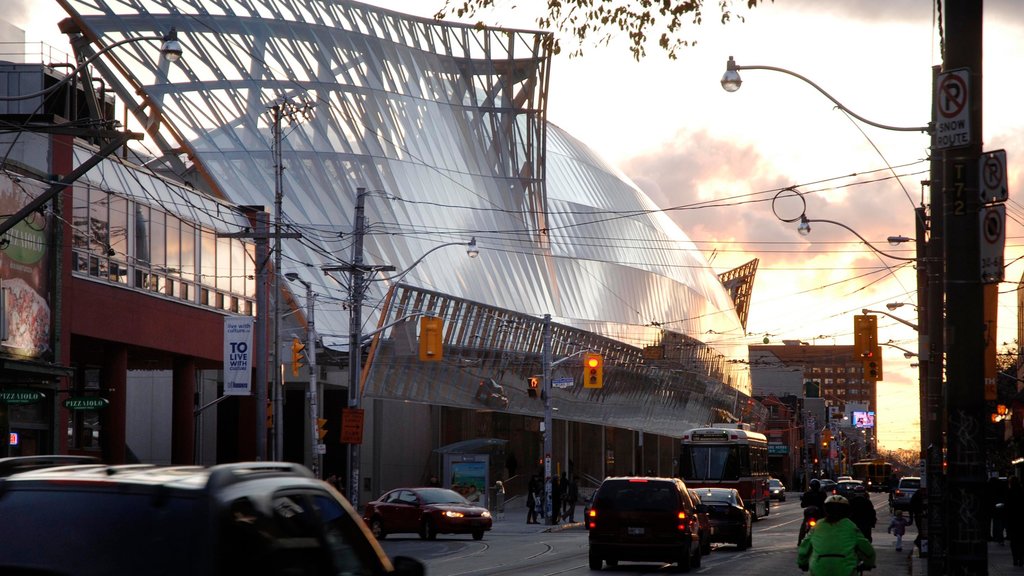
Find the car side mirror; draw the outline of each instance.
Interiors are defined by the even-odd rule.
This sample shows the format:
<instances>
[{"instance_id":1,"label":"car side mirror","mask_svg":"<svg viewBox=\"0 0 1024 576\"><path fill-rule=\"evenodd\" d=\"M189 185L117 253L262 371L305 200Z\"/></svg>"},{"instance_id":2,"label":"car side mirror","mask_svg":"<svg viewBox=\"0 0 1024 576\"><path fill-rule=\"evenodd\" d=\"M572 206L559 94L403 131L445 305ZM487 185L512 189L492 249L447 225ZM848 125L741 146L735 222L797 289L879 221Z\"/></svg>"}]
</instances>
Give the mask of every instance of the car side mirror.
<instances>
[{"instance_id":1,"label":"car side mirror","mask_svg":"<svg viewBox=\"0 0 1024 576\"><path fill-rule=\"evenodd\" d=\"M392 574L399 576L425 576L425 568L421 561L405 556L397 556L392 559L392 564L395 570Z\"/></svg>"}]
</instances>

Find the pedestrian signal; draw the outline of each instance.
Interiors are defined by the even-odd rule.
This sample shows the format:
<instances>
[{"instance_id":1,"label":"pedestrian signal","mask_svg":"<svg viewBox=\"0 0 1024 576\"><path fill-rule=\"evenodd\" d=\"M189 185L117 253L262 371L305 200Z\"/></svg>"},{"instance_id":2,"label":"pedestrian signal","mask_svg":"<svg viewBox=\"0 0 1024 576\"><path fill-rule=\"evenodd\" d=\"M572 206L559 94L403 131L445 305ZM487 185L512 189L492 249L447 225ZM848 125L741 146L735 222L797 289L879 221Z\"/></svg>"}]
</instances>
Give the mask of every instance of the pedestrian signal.
<instances>
[{"instance_id":1,"label":"pedestrian signal","mask_svg":"<svg viewBox=\"0 0 1024 576\"><path fill-rule=\"evenodd\" d=\"M322 440L328 432L325 427L327 423L327 419L323 418L317 418L317 426L316 430L318 439Z\"/></svg>"},{"instance_id":2,"label":"pedestrian signal","mask_svg":"<svg viewBox=\"0 0 1024 576\"><path fill-rule=\"evenodd\" d=\"M854 353L857 358L867 358L872 355L877 344L877 316L864 314L854 316L855 323L854 328Z\"/></svg>"},{"instance_id":3,"label":"pedestrian signal","mask_svg":"<svg viewBox=\"0 0 1024 576\"><path fill-rule=\"evenodd\" d=\"M584 369L583 382L585 388L603 388L603 358L600 354L594 353L586 353L584 356Z\"/></svg>"},{"instance_id":4,"label":"pedestrian signal","mask_svg":"<svg viewBox=\"0 0 1024 576\"><path fill-rule=\"evenodd\" d=\"M530 398L534 398L538 397L539 383L540 379L536 376L528 378L528 394Z\"/></svg>"}]
</instances>

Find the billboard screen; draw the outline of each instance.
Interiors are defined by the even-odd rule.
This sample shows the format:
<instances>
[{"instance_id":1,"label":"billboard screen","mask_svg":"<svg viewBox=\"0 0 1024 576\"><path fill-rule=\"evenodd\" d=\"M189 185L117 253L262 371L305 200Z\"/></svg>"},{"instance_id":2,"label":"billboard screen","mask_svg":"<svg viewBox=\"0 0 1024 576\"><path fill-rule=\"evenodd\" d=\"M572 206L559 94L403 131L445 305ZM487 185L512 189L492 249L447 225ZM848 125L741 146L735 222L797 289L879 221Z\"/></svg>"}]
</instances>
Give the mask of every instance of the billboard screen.
<instances>
[{"instance_id":1,"label":"billboard screen","mask_svg":"<svg viewBox=\"0 0 1024 576\"><path fill-rule=\"evenodd\" d=\"M874 428L875 412L853 411L851 416L854 427L859 428Z\"/></svg>"}]
</instances>

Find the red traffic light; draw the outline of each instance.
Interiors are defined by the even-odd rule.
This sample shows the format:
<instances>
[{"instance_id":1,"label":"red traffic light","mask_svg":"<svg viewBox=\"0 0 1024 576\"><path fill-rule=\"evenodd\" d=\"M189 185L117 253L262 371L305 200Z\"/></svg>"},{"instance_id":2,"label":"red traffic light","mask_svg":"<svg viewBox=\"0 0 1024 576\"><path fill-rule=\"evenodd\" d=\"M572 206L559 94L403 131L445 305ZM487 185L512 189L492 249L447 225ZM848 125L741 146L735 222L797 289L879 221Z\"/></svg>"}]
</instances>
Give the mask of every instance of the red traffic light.
<instances>
[{"instance_id":1,"label":"red traffic light","mask_svg":"<svg viewBox=\"0 0 1024 576\"><path fill-rule=\"evenodd\" d=\"M591 357L587 359L587 366L591 368L597 368L600 363L599 359L598 359L594 357Z\"/></svg>"}]
</instances>

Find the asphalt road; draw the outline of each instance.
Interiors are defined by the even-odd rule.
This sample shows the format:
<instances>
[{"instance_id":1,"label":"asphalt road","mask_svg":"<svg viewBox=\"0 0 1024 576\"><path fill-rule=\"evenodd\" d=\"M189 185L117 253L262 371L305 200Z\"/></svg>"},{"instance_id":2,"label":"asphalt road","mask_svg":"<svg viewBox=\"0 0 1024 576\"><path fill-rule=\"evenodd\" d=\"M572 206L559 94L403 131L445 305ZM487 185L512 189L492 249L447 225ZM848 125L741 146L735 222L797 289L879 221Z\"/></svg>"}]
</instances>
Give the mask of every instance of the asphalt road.
<instances>
[{"instance_id":1,"label":"asphalt road","mask_svg":"<svg viewBox=\"0 0 1024 576\"><path fill-rule=\"evenodd\" d=\"M427 574L434 576L469 576L502 575L543 576L589 574L587 533L581 523L556 527L525 525L525 515L510 509L504 517L495 521L494 529L480 541L473 541L470 536L439 535L436 541L424 541L414 534L388 536L381 544L390 556L403 555L417 558L426 565ZM786 502L774 502L770 515L753 523L753 548L739 552L733 545L716 544L711 554L703 558L701 567L692 569L692 574L753 575L802 575L795 564L797 535L802 516L798 493L789 493ZM872 535L880 563L873 576L905 572L912 541L916 532L910 527L902 554L894 551L894 537L885 533L889 523L887 502L884 495L873 493L872 498L878 514L878 522ZM678 573L677 567L667 564L626 562L612 568L605 567L602 573L621 575Z\"/></svg>"}]
</instances>

